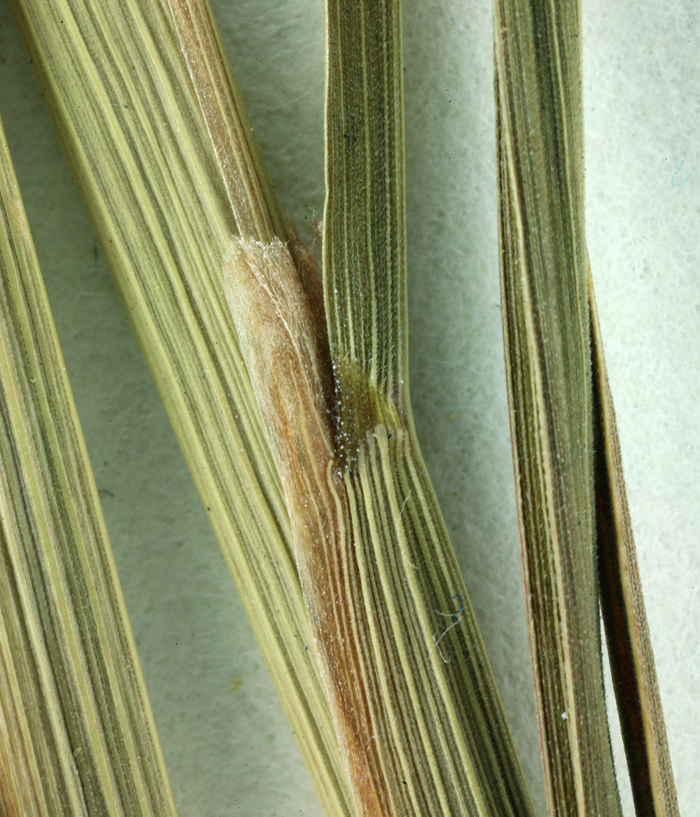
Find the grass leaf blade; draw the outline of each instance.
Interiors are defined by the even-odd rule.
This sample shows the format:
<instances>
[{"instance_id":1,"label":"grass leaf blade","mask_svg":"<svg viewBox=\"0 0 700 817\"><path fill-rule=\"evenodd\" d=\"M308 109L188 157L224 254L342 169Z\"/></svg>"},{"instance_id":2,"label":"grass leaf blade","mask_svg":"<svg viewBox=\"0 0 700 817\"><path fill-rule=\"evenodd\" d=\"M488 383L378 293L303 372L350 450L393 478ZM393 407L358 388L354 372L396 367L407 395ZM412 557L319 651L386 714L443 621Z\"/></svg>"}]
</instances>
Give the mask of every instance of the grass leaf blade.
<instances>
[{"instance_id":1,"label":"grass leaf blade","mask_svg":"<svg viewBox=\"0 0 700 817\"><path fill-rule=\"evenodd\" d=\"M584 177L581 78L580 9L576 0L556 4L535 0L496 0L494 6L503 319L517 497L529 628L549 814L617 815L620 811L604 701L594 528L592 401L583 186Z\"/></svg>"},{"instance_id":2,"label":"grass leaf blade","mask_svg":"<svg viewBox=\"0 0 700 817\"><path fill-rule=\"evenodd\" d=\"M344 4L326 2L326 199L324 211L324 281L330 345L341 393L340 417L350 446L387 413L389 422L406 412L407 370L406 264L402 61L400 43L400 6L394 2Z\"/></svg>"},{"instance_id":3,"label":"grass leaf blade","mask_svg":"<svg viewBox=\"0 0 700 817\"><path fill-rule=\"evenodd\" d=\"M102 511L1 123L0 126L0 463L0 809L3 814L53 815L175 815L176 811L106 531Z\"/></svg>"},{"instance_id":4,"label":"grass leaf blade","mask_svg":"<svg viewBox=\"0 0 700 817\"><path fill-rule=\"evenodd\" d=\"M678 817L679 811L651 642L646 616L629 509L627 501L615 412L609 385L592 279L589 270L589 287L593 373L597 539L601 602L613 680L627 758L635 809L637 816Z\"/></svg>"}]
</instances>

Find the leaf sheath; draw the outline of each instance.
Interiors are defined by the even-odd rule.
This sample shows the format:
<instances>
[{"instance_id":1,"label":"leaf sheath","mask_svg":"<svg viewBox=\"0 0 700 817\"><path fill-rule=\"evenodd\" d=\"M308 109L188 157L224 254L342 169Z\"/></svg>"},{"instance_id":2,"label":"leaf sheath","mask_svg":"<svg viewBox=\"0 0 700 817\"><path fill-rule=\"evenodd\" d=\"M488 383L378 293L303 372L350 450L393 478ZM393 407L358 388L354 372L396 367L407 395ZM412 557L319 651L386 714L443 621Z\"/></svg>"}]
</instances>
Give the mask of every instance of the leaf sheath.
<instances>
[{"instance_id":1,"label":"leaf sheath","mask_svg":"<svg viewBox=\"0 0 700 817\"><path fill-rule=\"evenodd\" d=\"M370 814L532 814L532 808L459 569L418 448L411 417L407 383L406 259L402 71L399 3L394 0L350 4L329 0L326 4L326 196L323 245L325 304L335 387L334 426L338 541L335 549L339 565L330 577L333 596L341 600L348 624L329 634L325 661L330 682L355 694L348 711L362 713L343 729L345 743L365 747L354 777L354 790L362 792L366 773L376 780ZM338 673L331 647L338 637L345 638L352 661Z\"/></svg>"}]
</instances>

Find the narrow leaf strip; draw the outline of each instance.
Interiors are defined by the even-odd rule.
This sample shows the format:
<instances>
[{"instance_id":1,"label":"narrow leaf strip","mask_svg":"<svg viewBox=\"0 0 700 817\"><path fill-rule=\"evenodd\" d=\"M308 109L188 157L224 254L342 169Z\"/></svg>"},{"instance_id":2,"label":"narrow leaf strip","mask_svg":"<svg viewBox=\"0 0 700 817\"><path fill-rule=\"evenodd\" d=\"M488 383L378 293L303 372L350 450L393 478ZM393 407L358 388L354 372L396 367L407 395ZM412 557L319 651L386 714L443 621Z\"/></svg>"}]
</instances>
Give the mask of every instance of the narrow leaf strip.
<instances>
[{"instance_id":1,"label":"narrow leaf strip","mask_svg":"<svg viewBox=\"0 0 700 817\"><path fill-rule=\"evenodd\" d=\"M324 292L335 390L330 430L333 447L324 487L316 495L331 494L329 536L324 541L322 529L296 535L297 547L315 553L304 590L310 610L317 610L317 636L335 718L360 813L375 815L530 815L532 808L462 579L415 438L408 400L402 74L399 3L394 0L347 2L328 0L326 7L326 202L324 216Z\"/></svg>"},{"instance_id":2,"label":"narrow leaf strip","mask_svg":"<svg viewBox=\"0 0 700 817\"><path fill-rule=\"evenodd\" d=\"M0 123L0 810L1 814L46 817L85 815L176 815L175 808L85 446L4 135Z\"/></svg>"},{"instance_id":3,"label":"narrow leaf strip","mask_svg":"<svg viewBox=\"0 0 700 817\"><path fill-rule=\"evenodd\" d=\"M237 95L220 84L230 73L217 62L223 59L205 2L172 5L187 16L174 21L169 0L53 0L14 0L23 33L126 307L240 595L291 726L327 815L351 815L352 804L317 662L309 645L313 644L294 559L290 522L279 476L224 292L222 267L233 234L268 236L280 227L268 182L261 178L247 120L238 120ZM184 48L191 55L199 52L204 64L191 71L178 38L178 27L194 40ZM226 149L242 167L240 183L233 183L236 167L223 165ZM209 114L217 108L228 121L216 124ZM211 93L206 121L199 102ZM245 133L246 144L221 147Z\"/></svg>"},{"instance_id":4,"label":"narrow leaf strip","mask_svg":"<svg viewBox=\"0 0 700 817\"><path fill-rule=\"evenodd\" d=\"M504 333L517 499L529 630L549 815L618 815L620 811L604 701L594 523L592 408L587 269L584 224L584 180L579 0L552 3L541 0L495 0L495 54L500 206L500 242Z\"/></svg>"},{"instance_id":5,"label":"narrow leaf strip","mask_svg":"<svg viewBox=\"0 0 700 817\"><path fill-rule=\"evenodd\" d=\"M651 642L648 628L624 479L615 413L607 375L593 284L589 268L589 288L593 374L597 532L601 603L613 680L625 747L636 813L640 817L678 817L679 812Z\"/></svg>"}]
</instances>

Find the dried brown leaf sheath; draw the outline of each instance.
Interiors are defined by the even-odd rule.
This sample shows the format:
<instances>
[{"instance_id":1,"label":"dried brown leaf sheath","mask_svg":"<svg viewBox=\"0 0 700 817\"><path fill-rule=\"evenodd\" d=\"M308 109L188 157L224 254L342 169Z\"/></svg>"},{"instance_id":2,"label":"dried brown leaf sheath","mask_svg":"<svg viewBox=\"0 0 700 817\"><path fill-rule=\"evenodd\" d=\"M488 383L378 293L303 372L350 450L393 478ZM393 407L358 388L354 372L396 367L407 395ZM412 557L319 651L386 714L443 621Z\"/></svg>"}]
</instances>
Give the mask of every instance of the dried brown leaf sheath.
<instances>
[{"instance_id":1,"label":"dried brown leaf sheath","mask_svg":"<svg viewBox=\"0 0 700 817\"><path fill-rule=\"evenodd\" d=\"M359 815L471 814L530 814L530 803L515 760L494 751L494 741L508 741L498 700L489 684L485 660L461 580L450 560L445 533L410 437L404 429L377 424L356 447L352 462L343 457L342 438L334 427L339 413L329 399L326 342L287 249L277 240L268 245L234 239L225 261L227 297L237 324L256 396L265 416L285 489L294 536L296 561L340 745ZM454 594L460 598L455 614L445 613Z\"/></svg>"},{"instance_id":2,"label":"dried brown leaf sheath","mask_svg":"<svg viewBox=\"0 0 700 817\"><path fill-rule=\"evenodd\" d=\"M365 81L383 83L382 95L372 94L372 112L356 112L372 144L372 182L362 179L366 166L356 160L337 162L351 196L335 211L348 231L349 245L336 229L326 236L325 298L329 322L313 298L316 276L304 274L302 252L293 244L293 260L279 239L268 239L260 218L237 216L241 238L233 238L225 263L227 295L240 343L284 487L302 591L316 643L332 717L358 813L374 814L472 813L527 814L531 808L459 572L415 442L405 388L405 244L403 216L402 122L397 3L363 7L361 28L372 35L363 39L354 25L337 41L333 21L327 29L332 53L350 32L354 49L367 48ZM189 68L230 198L236 199L236 181L228 177L246 151L249 128L238 126L239 104L213 54L219 53L210 21L185 27L181 14L195 4L172 2ZM376 178L390 183L393 195L365 199ZM234 201L234 213L256 213L257 204ZM327 337L342 339L330 364ZM356 158L368 154L358 129ZM349 144L335 122L332 132L344 148ZM329 89L345 93L348 85L329 79ZM334 176L329 178L335 202L342 189ZM347 340L358 343L362 354L342 349ZM367 258L376 284L367 284L365 262ZM373 118L388 113L388 127ZM369 232L356 229L369 217ZM375 104L386 93L392 104ZM459 614L448 614L457 597ZM394 158L386 165L384 150Z\"/></svg>"},{"instance_id":3,"label":"dried brown leaf sheath","mask_svg":"<svg viewBox=\"0 0 700 817\"><path fill-rule=\"evenodd\" d=\"M372 768L378 766L371 735L371 720L364 701L363 678L354 644L353 602L348 593L348 513L344 487L335 452L328 387L330 381L329 360L324 327L317 324L309 297L305 293L288 249L277 239L268 245L234 238L224 263L226 293L239 333L258 402L267 422L283 482L292 525L297 566L329 696L333 702L331 710L360 814L385 814L388 795Z\"/></svg>"}]
</instances>

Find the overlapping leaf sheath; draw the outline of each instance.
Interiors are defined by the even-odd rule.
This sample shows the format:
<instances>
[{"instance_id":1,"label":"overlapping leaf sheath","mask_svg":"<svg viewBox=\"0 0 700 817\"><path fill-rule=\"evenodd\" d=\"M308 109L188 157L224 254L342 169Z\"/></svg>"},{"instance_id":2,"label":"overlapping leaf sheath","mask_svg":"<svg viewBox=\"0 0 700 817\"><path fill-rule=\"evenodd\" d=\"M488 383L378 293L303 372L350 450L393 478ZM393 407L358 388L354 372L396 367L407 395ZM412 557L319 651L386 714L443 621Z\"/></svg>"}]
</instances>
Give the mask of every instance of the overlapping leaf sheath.
<instances>
[{"instance_id":1,"label":"overlapping leaf sheath","mask_svg":"<svg viewBox=\"0 0 700 817\"><path fill-rule=\"evenodd\" d=\"M87 815L175 816L176 812L116 572L94 481L3 131L0 124L0 813L6 815L56 817Z\"/></svg>"},{"instance_id":2,"label":"overlapping leaf sheath","mask_svg":"<svg viewBox=\"0 0 700 817\"><path fill-rule=\"evenodd\" d=\"M317 663L309 646L313 643L294 559L289 519L282 487L224 293L223 262L233 233L269 242L284 227L247 118L224 58L206 2L61 0L15 0L19 21L99 236L139 340L226 559L273 680L327 814L352 815L353 809ZM223 104L227 119L214 134L202 114L208 98L212 108ZM219 151L229 135L238 142L228 147L239 166L222 164ZM201 60L204 86L193 88L202 79L184 57L189 53Z\"/></svg>"},{"instance_id":3,"label":"overlapping leaf sheath","mask_svg":"<svg viewBox=\"0 0 700 817\"><path fill-rule=\"evenodd\" d=\"M516 483L528 618L548 804L551 815L616 815L620 813L604 701L595 542L591 375L587 268L584 225L580 17L578 0L553 3L537 0L495 0L495 54L500 206L500 242L504 331Z\"/></svg>"},{"instance_id":4,"label":"overlapping leaf sheath","mask_svg":"<svg viewBox=\"0 0 700 817\"><path fill-rule=\"evenodd\" d=\"M319 610L317 629L324 672L360 813L378 815L531 814L531 806L459 570L416 443L408 402L407 367L402 81L399 4L393 0L347 3L330 0L326 5L326 196L323 245L325 303L334 390L324 433L331 451L326 481L332 499L328 542L306 539L306 547L324 555L309 566L308 584L302 583L311 610Z\"/></svg>"}]
</instances>

